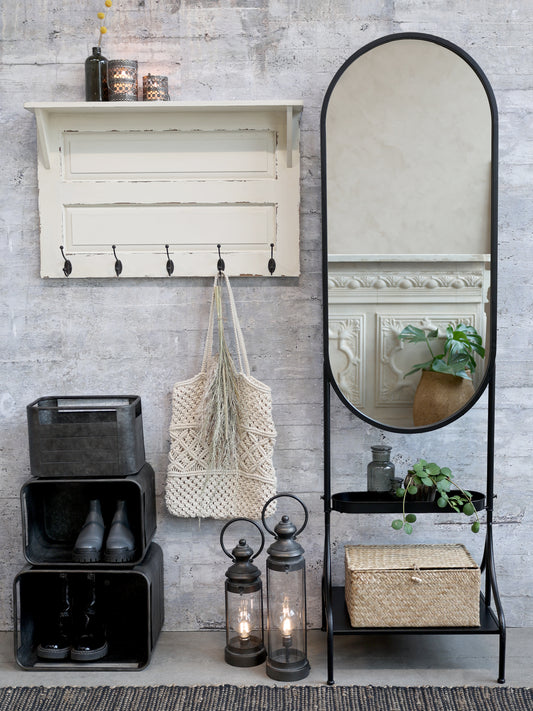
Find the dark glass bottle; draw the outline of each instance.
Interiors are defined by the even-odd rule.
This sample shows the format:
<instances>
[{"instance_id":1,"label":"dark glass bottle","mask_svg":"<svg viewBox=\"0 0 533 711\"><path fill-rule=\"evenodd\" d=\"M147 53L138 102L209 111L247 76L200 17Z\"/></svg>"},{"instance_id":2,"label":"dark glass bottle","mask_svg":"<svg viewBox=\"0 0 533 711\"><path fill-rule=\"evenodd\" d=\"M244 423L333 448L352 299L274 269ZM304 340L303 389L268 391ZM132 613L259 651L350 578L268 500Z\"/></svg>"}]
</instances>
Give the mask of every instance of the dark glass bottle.
<instances>
[{"instance_id":1,"label":"dark glass bottle","mask_svg":"<svg viewBox=\"0 0 533 711\"><path fill-rule=\"evenodd\" d=\"M85 62L85 77L86 101L107 101L107 59L101 53L101 47L92 47L92 54Z\"/></svg>"}]
</instances>

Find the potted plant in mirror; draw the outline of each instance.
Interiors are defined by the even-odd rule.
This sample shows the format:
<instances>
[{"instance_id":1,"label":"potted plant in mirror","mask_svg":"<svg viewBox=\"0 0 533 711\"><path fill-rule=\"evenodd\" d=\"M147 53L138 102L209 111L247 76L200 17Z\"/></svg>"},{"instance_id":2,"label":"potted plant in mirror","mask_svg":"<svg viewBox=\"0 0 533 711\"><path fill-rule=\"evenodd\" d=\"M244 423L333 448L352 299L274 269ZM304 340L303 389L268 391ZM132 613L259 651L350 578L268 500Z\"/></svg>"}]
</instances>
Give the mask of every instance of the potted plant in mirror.
<instances>
[{"instance_id":1,"label":"potted plant in mirror","mask_svg":"<svg viewBox=\"0 0 533 711\"><path fill-rule=\"evenodd\" d=\"M452 471L447 467L440 467L435 463L430 463L420 458L408 472L404 482L404 486L396 489L396 495L402 498L402 518L393 520L392 527L396 530L404 530L407 534L411 534L413 530L413 523L418 519L414 513L406 513L406 503L410 497L415 499L432 500L430 492L433 492L433 498L437 497L437 505L440 509L449 507L456 512L461 512L468 516L475 515L476 519L472 524L471 529L476 534L480 529L480 521L472 500L472 494L458 485L453 479Z\"/></svg>"},{"instance_id":2,"label":"potted plant in mirror","mask_svg":"<svg viewBox=\"0 0 533 711\"><path fill-rule=\"evenodd\" d=\"M430 331L410 325L406 326L398 336L401 341L408 343L425 343L431 358L424 362L416 364L405 374L404 378L420 370L422 372L413 403L413 422L415 426L424 426L446 419L466 404L474 394L472 379L477 364L475 358L476 354L483 358L485 353L481 337L473 326L468 326L461 323L456 325L448 324L441 353L434 353L435 342L440 338L438 328Z\"/></svg>"}]
</instances>

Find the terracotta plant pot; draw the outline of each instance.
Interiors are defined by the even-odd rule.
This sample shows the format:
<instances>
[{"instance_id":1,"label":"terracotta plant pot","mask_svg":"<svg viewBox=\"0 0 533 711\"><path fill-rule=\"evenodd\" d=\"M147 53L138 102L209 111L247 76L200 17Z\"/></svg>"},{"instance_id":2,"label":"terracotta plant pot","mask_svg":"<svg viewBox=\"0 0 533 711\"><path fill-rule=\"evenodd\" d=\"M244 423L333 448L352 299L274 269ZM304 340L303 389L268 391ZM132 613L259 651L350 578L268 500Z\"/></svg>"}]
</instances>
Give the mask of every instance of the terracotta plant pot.
<instances>
[{"instance_id":1,"label":"terracotta plant pot","mask_svg":"<svg viewBox=\"0 0 533 711\"><path fill-rule=\"evenodd\" d=\"M436 494L436 486L419 485L418 489L416 494L406 494L406 500L411 501L426 501L431 502L435 500ZM410 471L405 478L403 485L406 490L410 486L413 475Z\"/></svg>"},{"instance_id":2,"label":"terracotta plant pot","mask_svg":"<svg viewBox=\"0 0 533 711\"><path fill-rule=\"evenodd\" d=\"M474 389L472 381L452 375L430 371L422 371L421 378L415 394L413 405L413 421L415 426L422 426L432 424L448 418L464 406L474 394Z\"/></svg>"}]
</instances>

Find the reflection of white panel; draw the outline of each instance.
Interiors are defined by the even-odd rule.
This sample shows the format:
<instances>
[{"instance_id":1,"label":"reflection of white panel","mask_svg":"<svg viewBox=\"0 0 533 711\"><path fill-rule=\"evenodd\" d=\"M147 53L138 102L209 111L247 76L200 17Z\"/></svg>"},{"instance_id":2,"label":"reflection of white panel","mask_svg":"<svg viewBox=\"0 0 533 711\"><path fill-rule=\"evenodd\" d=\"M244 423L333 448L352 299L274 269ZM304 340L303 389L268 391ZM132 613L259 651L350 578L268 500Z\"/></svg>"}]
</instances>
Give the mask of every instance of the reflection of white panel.
<instances>
[{"instance_id":1,"label":"reflection of white panel","mask_svg":"<svg viewBox=\"0 0 533 711\"><path fill-rule=\"evenodd\" d=\"M238 178L251 177L274 177L275 133L271 131L167 131L162 132L132 131L118 131L113 133L89 132L64 132L65 177L79 179L105 179L143 175L149 175L164 178L175 176L200 175L205 178L230 177Z\"/></svg>"},{"instance_id":2,"label":"reflection of white panel","mask_svg":"<svg viewBox=\"0 0 533 711\"><path fill-rule=\"evenodd\" d=\"M275 236L276 211L274 205L195 205L185 206L135 205L131 206L117 205L97 205L93 206L67 206L66 211L66 246L71 255L80 252L103 252L110 244L138 251L150 251L154 249L146 237L156 230L160 244L169 244L172 250L212 251L212 243L207 238L215 233L226 250L240 248L248 251L266 249Z\"/></svg>"},{"instance_id":3,"label":"reflection of white panel","mask_svg":"<svg viewBox=\"0 0 533 711\"><path fill-rule=\"evenodd\" d=\"M400 342L397 335L409 324L429 330L437 328L443 335L448 324L461 322L476 327L486 343L488 292L490 280L489 263L485 255L472 255L464 262L457 254L454 260L450 255L441 259L411 255L411 259L399 260L330 261L328 265L328 300L330 335L330 357L334 376L347 398L367 415L380 422L400 426L412 426L412 404L420 373L404 377L414 364L427 362L431 356L425 345ZM365 323L365 333L357 359L344 358L339 343L350 343L348 328L344 336L339 324L356 323ZM474 375L474 385L478 386L483 374L482 363Z\"/></svg>"},{"instance_id":4,"label":"reflection of white panel","mask_svg":"<svg viewBox=\"0 0 533 711\"><path fill-rule=\"evenodd\" d=\"M364 384L366 380L366 362L363 356L365 348L364 316L359 316L354 316L354 318L342 319L329 318L329 346L330 362L334 378L349 401L360 407L365 407L365 391Z\"/></svg>"},{"instance_id":5,"label":"reflection of white panel","mask_svg":"<svg viewBox=\"0 0 533 711\"><path fill-rule=\"evenodd\" d=\"M434 313L429 319L420 314L406 313L403 305L399 304L387 313L381 312L376 315L376 339L377 373L375 388L375 407L392 407L390 408L411 407L420 376L420 371L405 378L405 374L410 371L414 363L422 363L430 360L431 356L425 344L408 344L399 340L398 336L406 326L411 325L430 331L438 328L440 334L445 334L447 326L451 323L461 323L481 328L478 318L469 305L465 306L458 304L454 311ZM437 345L438 341L432 341L433 352L442 352ZM443 336L440 340L441 346L444 341Z\"/></svg>"}]
</instances>

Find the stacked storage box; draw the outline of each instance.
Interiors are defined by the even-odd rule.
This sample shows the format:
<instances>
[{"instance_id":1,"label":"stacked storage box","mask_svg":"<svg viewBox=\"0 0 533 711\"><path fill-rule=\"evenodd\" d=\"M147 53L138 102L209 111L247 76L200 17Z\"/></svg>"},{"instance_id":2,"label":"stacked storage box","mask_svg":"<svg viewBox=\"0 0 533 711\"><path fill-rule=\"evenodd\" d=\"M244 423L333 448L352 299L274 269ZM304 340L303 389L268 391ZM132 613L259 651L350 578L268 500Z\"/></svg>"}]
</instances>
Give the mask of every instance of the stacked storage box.
<instances>
[{"instance_id":1,"label":"stacked storage box","mask_svg":"<svg viewBox=\"0 0 533 711\"><path fill-rule=\"evenodd\" d=\"M21 487L24 555L29 564L16 576L14 584L15 652L17 662L23 669L81 669L106 670L141 669L148 665L163 622L163 560L161 548L152 541L156 528L154 470L145 460L141 403L138 396L87 397L50 397L37 400L27 407L32 478ZM74 627L78 608L87 596L87 580L92 581L94 601L105 633L106 652L97 659L59 652L57 658L42 653L43 631L58 607L58 600L66 580ZM103 536L104 546L118 503L126 513L127 527L134 540L134 551L124 560L105 560L104 549L89 562L82 562L72 552L93 501L98 501L105 529Z\"/></svg>"}]
</instances>

